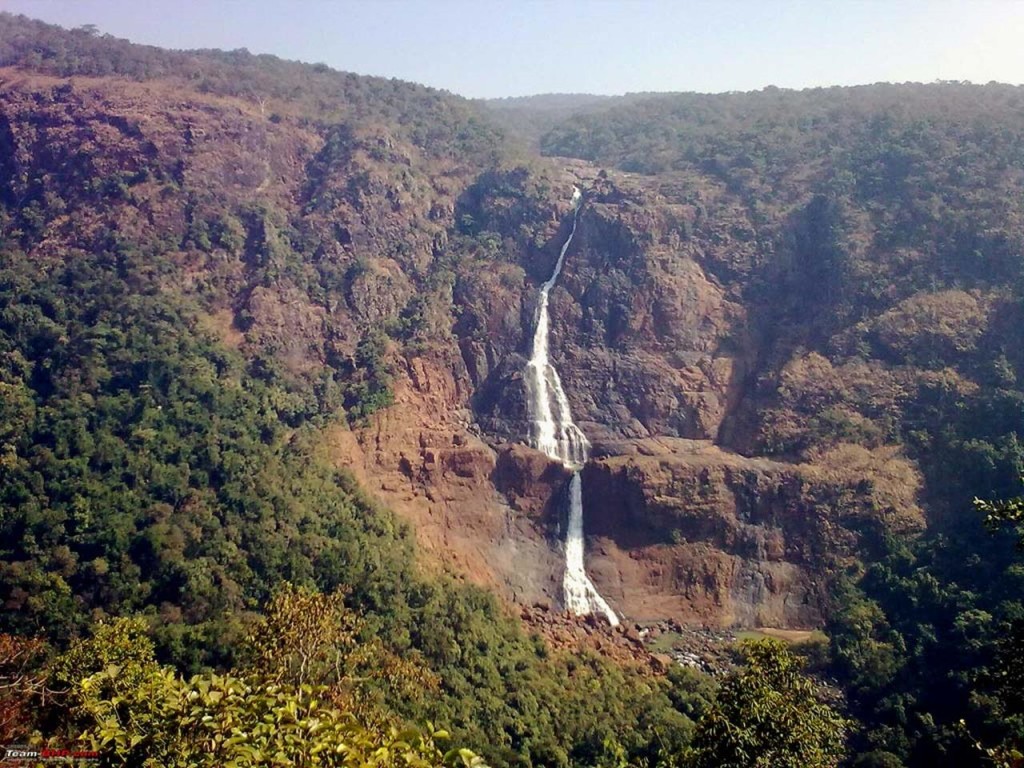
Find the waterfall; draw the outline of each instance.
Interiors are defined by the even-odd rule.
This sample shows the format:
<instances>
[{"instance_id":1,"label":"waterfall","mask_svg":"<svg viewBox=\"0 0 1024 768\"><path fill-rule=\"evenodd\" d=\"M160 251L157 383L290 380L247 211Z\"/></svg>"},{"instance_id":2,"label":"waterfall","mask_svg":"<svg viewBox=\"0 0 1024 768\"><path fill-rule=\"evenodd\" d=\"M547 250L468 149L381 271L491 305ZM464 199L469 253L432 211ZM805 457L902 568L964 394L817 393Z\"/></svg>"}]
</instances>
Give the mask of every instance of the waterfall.
<instances>
[{"instance_id":1,"label":"waterfall","mask_svg":"<svg viewBox=\"0 0 1024 768\"><path fill-rule=\"evenodd\" d=\"M573 213L572 227L566 242L562 245L552 276L541 286L537 324L533 339L533 349L526 371L527 404L531 423L531 441L534 447L573 470L569 488L569 517L565 544L566 564L563 586L566 608L576 615L602 613L614 627L618 622L618 618L587 576L584 564L584 549L581 468L588 458L589 441L573 421L569 404L558 373L549 360L550 323L548 306L550 293L562 269L566 253L575 234L579 209L582 199L581 191L575 186L572 197Z\"/></svg>"}]
</instances>

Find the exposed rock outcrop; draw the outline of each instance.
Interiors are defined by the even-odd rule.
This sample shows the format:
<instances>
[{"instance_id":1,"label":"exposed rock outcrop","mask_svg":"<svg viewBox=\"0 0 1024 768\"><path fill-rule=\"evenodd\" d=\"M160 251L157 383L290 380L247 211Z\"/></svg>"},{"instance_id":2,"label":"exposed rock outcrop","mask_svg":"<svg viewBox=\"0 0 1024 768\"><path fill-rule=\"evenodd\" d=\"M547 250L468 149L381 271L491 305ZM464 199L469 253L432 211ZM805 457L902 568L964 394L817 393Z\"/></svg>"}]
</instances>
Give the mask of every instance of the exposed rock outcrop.
<instances>
[{"instance_id":1,"label":"exposed rock outcrop","mask_svg":"<svg viewBox=\"0 0 1024 768\"><path fill-rule=\"evenodd\" d=\"M713 626L815 627L822 623L829 574L858 554L863 532L875 525L892 530L917 531L923 522L915 497L919 483L915 469L893 449L848 447L798 463L748 458L715 445L756 361L756 345L735 285L756 260L742 227L718 233L705 220L707 205L726 205L716 188L651 189L648 181L617 174L613 181L578 163L564 177L586 186L588 199L560 284L552 293L553 352L579 422L594 444L594 459L583 472L588 574L618 612L631 619L656 620L668 617ZM518 288L509 280L511 266L464 274L455 293L461 310L451 347L436 346L407 364L397 381L397 403L355 434L359 450L348 452L384 500L416 522L423 543L481 581L522 602L560 605L565 471L521 444L529 434L522 379L537 285L527 278ZM473 210L478 226L501 228L536 226L532 240L519 231L504 241L526 275L544 274L562 230L554 201L550 217L535 209L482 199Z\"/></svg>"},{"instance_id":2,"label":"exposed rock outcrop","mask_svg":"<svg viewBox=\"0 0 1024 768\"><path fill-rule=\"evenodd\" d=\"M665 435L698 439L716 439L753 353L745 328L745 311L705 267L704 254L689 233L700 211L696 204L684 205L644 188L651 183L616 173L615 182L597 176L594 169L576 163L567 176L586 188L586 203L581 211L578 238L570 249L562 276L551 297L553 336L552 352L569 394L576 419L592 439ZM507 439L523 437L520 368L511 355L506 363L490 364L474 401L483 426ZM519 254L529 275L539 262L548 267L551 247ZM489 314L492 308L483 296L467 308ZM519 337L515 351L523 353L527 338ZM529 295L520 303L531 307ZM523 319L530 326L532 313Z\"/></svg>"},{"instance_id":3,"label":"exposed rock outcrop","mask_svg":"<svg viewBox=\"0 0 1024 768\"><path fill-rule=\"evenodd\" d=\"M408 359L395 381L395 404L371 417L370 425L350 431L340 426L332 429L330 450L337 464L353 472L363 485L391 508L413 522L421 545L434 555L435 560L522 603L544 602L560 604L561 556L556 535L559 496L568 476L566 470L540 453L519 445L489 446L473 433L470 414L464 409L466 377L458 356L442 361L428 357Z\"/></svg>"},{"instance_id":4,"label":"exposed rock outcrop","mask_svg":"<svg viewBox=\"0 0 1024 768\"><path fill-rule=\"evenodd\" d=\"M870 475L852 467L826 472L819 467L748 458L725 452L706 442L666 438L616 446L626 454L601 458L587 467L584 477L588 532L595 540L590 559L590 571L615 603L629 607L631 617L647 621L666 616L685 616L718 625L807 627L820 626L829 572L858 551L851 518L859 514L846 501ZM912 501L889 524L908 532L920 528L924 521ZM885 513L880 503L864 514L881 518Z\"/></svg>"}]
</instances>

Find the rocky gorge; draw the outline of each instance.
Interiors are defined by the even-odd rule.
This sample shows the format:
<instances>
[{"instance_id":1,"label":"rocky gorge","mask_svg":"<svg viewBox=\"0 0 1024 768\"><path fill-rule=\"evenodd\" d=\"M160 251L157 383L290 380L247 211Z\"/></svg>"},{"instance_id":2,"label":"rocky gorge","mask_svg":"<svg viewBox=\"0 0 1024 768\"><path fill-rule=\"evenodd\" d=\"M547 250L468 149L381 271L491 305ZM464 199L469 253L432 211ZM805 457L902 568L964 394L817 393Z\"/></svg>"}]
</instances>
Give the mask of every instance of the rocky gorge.
<instances>
[{"instance_id":1,"label":"rocky gorge","mask_svg":"<svg viewBox=\"0 0 1024 768\"><path fill-rule=\"evenodd\" d=\"M816 627L824 621L828 575L858 554L857 527L869 518L903 534L921 529L924 520L915 502L914 469L896 453L852 466L824 455L818 463L751 458L729 448L726 438L756 354L738 278L727 284L713 273L727 259L741 268L757 260L747 239L729 239L738 229L713 219L694 226L712 205L728 207L721 194L691 205L645 188L645 180L604 172L576 163L561 172L562 185L585 184L577 247L570 248L562 284L553 291L554 353L577 419L594 445L594 457L583 470L587 569L601 592L627 619L653 621L666 618L722 627ZM567 471L530 449L514 443L528 437L523 372L536 286L530 276L545 273L564 229L566 208L556 200L535 200L539 245L523 247L523 221L510 213L510 195L481 201L472 213L510 246L499 269L522 269L522 284L473 273L457 282L454 337L442 355L437 348L406 362L396 379L396 403L351 434L336 454L340 466L352 467L387 503L413 519L423 544L517 602L562 604L560 539L565 527ZM905 473L912 479L909 493L893 499L863 491L872 471ZM669 193L703 199L697 190L679 182Z\"/></svg>"}]
</instances>

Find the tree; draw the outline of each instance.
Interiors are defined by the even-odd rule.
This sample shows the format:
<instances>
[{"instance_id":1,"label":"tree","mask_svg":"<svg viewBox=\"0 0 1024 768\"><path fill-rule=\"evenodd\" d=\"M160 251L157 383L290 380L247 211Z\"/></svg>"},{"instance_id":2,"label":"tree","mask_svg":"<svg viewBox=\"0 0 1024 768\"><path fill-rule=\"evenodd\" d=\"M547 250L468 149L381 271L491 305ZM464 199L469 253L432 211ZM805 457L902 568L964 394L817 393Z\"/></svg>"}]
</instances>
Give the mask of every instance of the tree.
<instances>
[{"instance_id":1,"label":"tree","mask_svg":"<svg viewBox=\"0 0 1024 768\"><path fill-rule=\"evenodd\" d=\"M417 712L428 708L427 698L438 691L440 681L427 667L418 653L411 652L404 656L395 655L378 637L370 637L363 618L344 604L345 592L339 591L326 595L284 582L276 591L246 642L249 669L268 684L302 686L316 682L330 692L332 702L357 716L366 724L382 725L390 721L389 712L401 704L412 705Z\"/></svg>"},{"instance_id":2,"label":"tree","mask_svg":"<svg viewBox=\"0 0 1024 768\"><path fill-rule=\"evenodd\" d=\"M272 765L283 766L383 766L428 768L445 765L484 766L469 750L454 750L445 755L436 744L448 736L444 731L407 729L375 732L364 727L349 713L332 707L322 687L304 685L296 688L228 675L206 674L183 680L168 668L154 669L140 685L127 690L116 681L121 670L114 666L81 682L85 710L94 720L82 738L103 755L104 764L152 767L205 766L212 768ZM102 696L97 691L122 690L120 695Z\"/></svg>"},{"instance_id":3,"label":"tree","mask_svg":"<svg viewBox=\"0 0 1024 768\"><path fill-rule=\"evenodd\" d=\"M1018 616L1002 628L995 650L995 659L990 672L991 679L996 695L996 708L1007 733L1002 744L993 748L977 745L995 765L1000 767L1018 765L1024 758L1024 620ZM1008 526L1012 527L1018 537L1018 548L1024 550L1024 495L1009 499L990 502L975 498L974 503L976 510L984 514L986 526L994 532Z\"/></svg>"},{"instance_id":4,"label":"tree","mask_svg":"<svg viewBox=\"0 0 1024 768\"><path fill-rule=\"evenodd\" d=\"M813 681L802 673L802 662L779 641L767 639L741 644L744 665L725 679L715 702L698 723L697 733L686 764L694 768L832 768L843 757L847 726L845 720L820 698L820 693Z\"/></svg>"},{"instance_id":5,"label":"tree","mask_svg":"<svg viewBox=\"0 0 1024 768\"><path fill-rule=\"evenodd\" d=\"M109 679L122 687L109 692L114 695L136 688L157 668L153 644L147 635L146 622L141 618L122 617L109 621L103 621L94 626L92 637L77 640L53 663L49 670L51 683L55 689L71 692L73 702L77 702L79 681L101 672L116 668L117 674Z\"/></svg>"},{"instance_id":6,"label":"tree","mask_svg":"<svg viewBox=\"0 0 1024 768\"><path fill-rule=\"evenodd\" d=\"M337 621L353 627L338 599L288 587L279 594L255 637L257 666L223 674L206 673L186 679L156 662L141 619L123 618L99 625L93 637L77 642L51 666L51 681L68 687L63 718L74 735L101 753L104 765L241 767L271 764L281 766L416 766L422 768L445 765L484 766L470 750L458 749L443 754L437 743L449 736L428 723L423 730L382 725L367 726L329 686L294 682L311 672L325 673L325 662L348 666L353 652L330 655L339 634L351 640ZM304 608L312 615L307 621L302 618Z\"/></svg>"}]
</instances>

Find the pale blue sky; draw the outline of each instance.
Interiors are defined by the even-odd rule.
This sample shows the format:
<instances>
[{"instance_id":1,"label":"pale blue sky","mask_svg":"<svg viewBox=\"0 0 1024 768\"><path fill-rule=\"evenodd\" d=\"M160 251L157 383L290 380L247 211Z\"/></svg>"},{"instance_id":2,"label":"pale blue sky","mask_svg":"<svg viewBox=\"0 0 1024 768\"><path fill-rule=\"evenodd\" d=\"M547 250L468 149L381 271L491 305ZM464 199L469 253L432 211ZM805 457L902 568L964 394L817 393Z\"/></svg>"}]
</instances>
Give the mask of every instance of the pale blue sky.
<instances>
[{"instance_id":1,"label":"pale blue sky","mask_svg":"<svg viewBox=\"0 0 1024 768\"><path fill-rule=\"evenodd\" d=\"M691 0L184 0L0 0L0 8L70 27L90 23L118 37L173 48L240 48L313 62L322 61L338 69L416 81L472 97L521 95L547 92L718 91L896 81L970 80L1024 83L1024 0Z\"/></svg>"}]
</instances>

